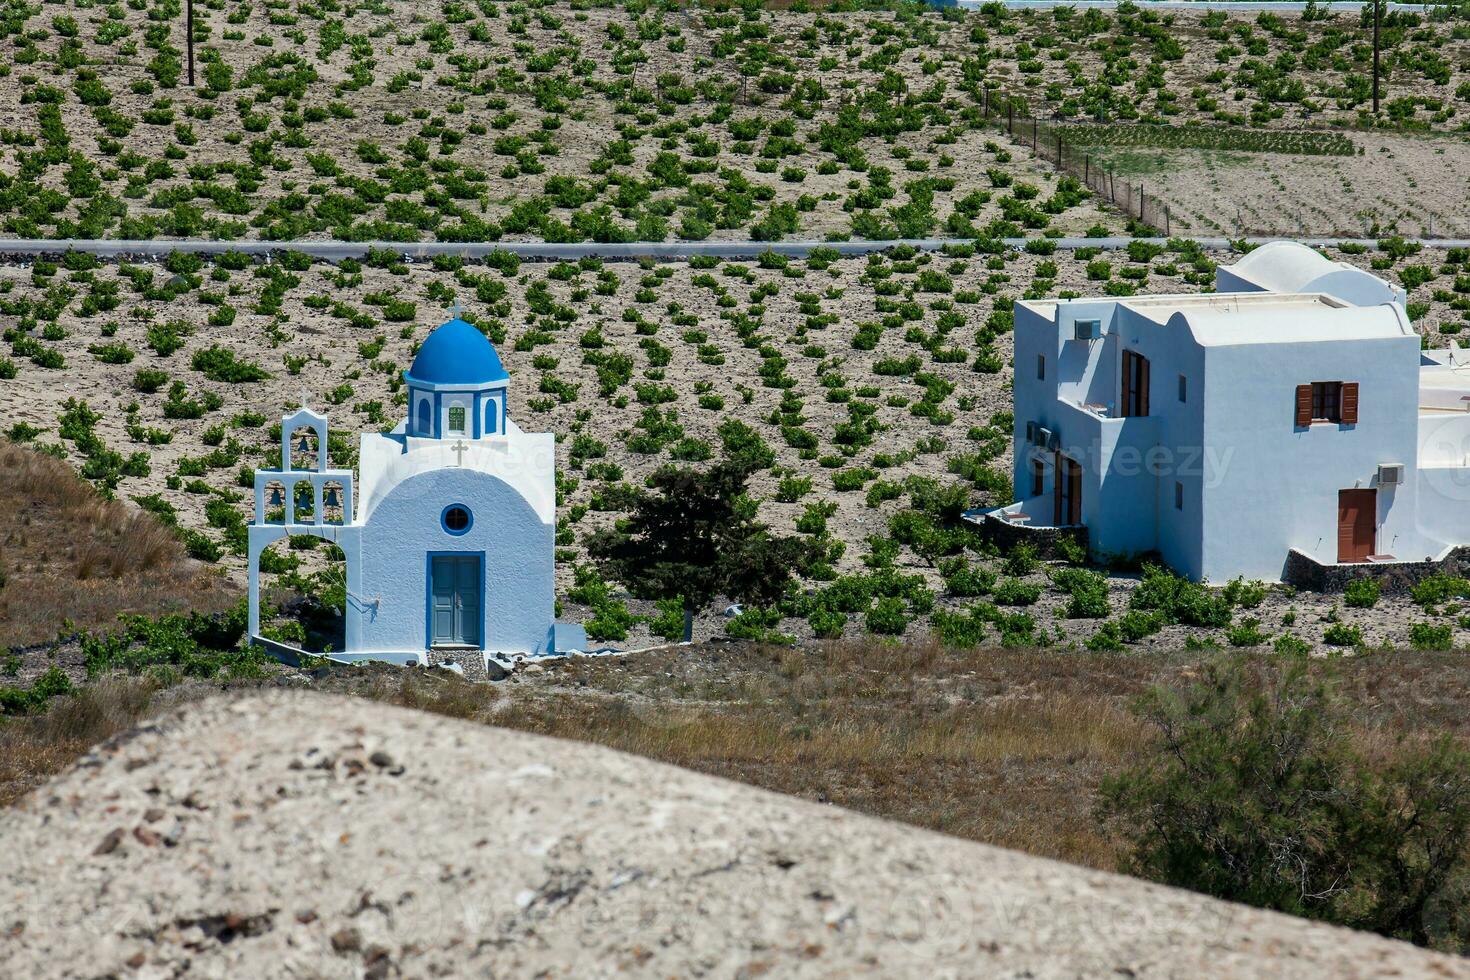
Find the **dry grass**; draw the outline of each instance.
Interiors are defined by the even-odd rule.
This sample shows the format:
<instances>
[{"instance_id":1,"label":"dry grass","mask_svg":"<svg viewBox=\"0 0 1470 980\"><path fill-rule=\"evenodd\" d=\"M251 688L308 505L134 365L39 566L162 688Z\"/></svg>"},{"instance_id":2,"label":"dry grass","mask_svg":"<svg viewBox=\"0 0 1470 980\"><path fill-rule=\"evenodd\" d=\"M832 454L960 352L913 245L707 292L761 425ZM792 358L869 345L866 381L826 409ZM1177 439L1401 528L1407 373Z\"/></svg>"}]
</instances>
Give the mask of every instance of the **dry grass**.
<instances>
[{"instance_id":1,"label":"dry grass","mask_svg":"<svg viewBox=\"0 0 1470 980\"><path fill-rule=\"evenodd\" d=\"M1094 817L1099 783L1149 751L1151 733L1130 713L1130 700L1152 685L1186 684L1194 674L1198 655L1181 652L1115 655L1037 650L947 650L939 646L866 642L800 650L714 644L618 659L572 660L497 686L473 684L441 672L403 671L380 664L313 677L313 687L456 717L598 744L754 785L1029 853L1105 869L1117 868L1121 837ZM1350 710L1350 736L1368 756L1388 755L1406 739L1470 735L1463 705L1470 694L1470 666L1461 653L1367 654L1331 665ZM218 692L220 685L195 682L156 693L147 683L114 679L89 687L39 719L21 719L0 730L0 806L9 803L73 761L90 746L156 709Z\"/></svg>"},{"instance_id":2,"label":"dry grass","mask_svg":"<svg viewBox=\"0 0 1470 980\"><path fill-rule=\"evenodd\" d=\"M8 805L68 766L95 744L131 728L152 705L157 685L148 679L119 677L104 680L81 689L73 696L57 699L49 711L41 716L9 720L0 725L0 806Z\"/></svg>"},{"instance_id":3,"label":"dry grass","mask_svg":"<svg viewBox=\"0 0 1470 980\"><path fill-rule=\"evenodd\" d=\"M79 629L107 627L122 613L158 614L193 609L208 612L225 608L235 600L232 586L188 557L176 535L168 527L130 503L102 498L65 462L0 439L0 627L0 647L40 643L54 639L67 621Z\"/></svg>"}]
</instances>

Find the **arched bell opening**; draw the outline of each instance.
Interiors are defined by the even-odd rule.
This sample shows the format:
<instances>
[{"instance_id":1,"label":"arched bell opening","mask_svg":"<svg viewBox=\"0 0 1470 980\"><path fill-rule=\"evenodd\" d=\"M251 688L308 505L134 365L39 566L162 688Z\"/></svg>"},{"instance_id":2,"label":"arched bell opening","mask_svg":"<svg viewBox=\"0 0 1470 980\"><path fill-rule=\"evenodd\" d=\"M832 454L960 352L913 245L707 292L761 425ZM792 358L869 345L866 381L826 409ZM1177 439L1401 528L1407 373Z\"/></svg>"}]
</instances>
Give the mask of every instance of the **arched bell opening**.
<instances>
[{"instance_id":1,"label":"arched bell opening","mask_svg":"<svg viewBox=\"0 0 1470 980\"><path fill-rule=\"evenodd\" d=\"M309 426L301 425L292 430L289 442L289 459L284 461L284 469L299 471L315 471L321 468L321 451L320 440L317 430Z\"/></svg>"},{"instance_id":2,"label":"arched bell opening","mask_svg":"<svg viewBox=\"0 0 1470 980\"><path fill-rule=\"evenodd\" d=\"M285 524L286 487L282 481L274 480L266 483L263 494L264 514L260 519L260 523L271 524Z\"/></svg>"},{"instance_id":3,"label":"arched bell opening","mask_svg":"<svg viewBox=\"0 0 1470 980\"><path fill-rule=\"evenodd\" d=\"M321 523L340 525L346 523L345 504L346 498L344 485L339 481L328 481L323 486Z\"/></svg>"},{"instance_id":4,"label":"arched bell opening","mask_svg":"<svg viewBox=\"0 0 1470 980\"><path fill-rule=\"evenodd\" d=\"M291 524L308 524L316 522L317 505L315 488L311 481L303 480L295 483L292 492L293 514Z\"/></svg>"}]
</instances>

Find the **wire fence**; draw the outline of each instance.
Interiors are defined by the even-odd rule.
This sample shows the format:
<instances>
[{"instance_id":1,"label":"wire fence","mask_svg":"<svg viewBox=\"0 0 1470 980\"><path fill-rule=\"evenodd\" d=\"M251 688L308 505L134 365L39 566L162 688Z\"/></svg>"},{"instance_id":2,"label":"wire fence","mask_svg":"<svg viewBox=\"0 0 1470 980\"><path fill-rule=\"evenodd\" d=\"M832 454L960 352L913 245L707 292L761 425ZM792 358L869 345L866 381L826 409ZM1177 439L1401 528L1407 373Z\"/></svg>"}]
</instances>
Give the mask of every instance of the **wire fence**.
<instances>
[{"instance_id":1,"label":"wire fence","mask_svg":"<svg viewBox=\"0 0 1470 980\"><path fill-rule=\"evenodd\" d=\"M1096 163L1087 148L1069 144L1066 136L1069 124L1057 118L1043 119L1027 114L1024 101L987 89L981 94L985 121L994 121L1009 134L1012 141L1027 148L1036 156L1052 164L1059 171L1073 176L1100 199L1105 200L1139 225L1171 235L1170 204L1147 192L1146 184L1141 180L1135 184L1127 177L1121 179L1111 170Z\"/></svg>"}]
</instances>

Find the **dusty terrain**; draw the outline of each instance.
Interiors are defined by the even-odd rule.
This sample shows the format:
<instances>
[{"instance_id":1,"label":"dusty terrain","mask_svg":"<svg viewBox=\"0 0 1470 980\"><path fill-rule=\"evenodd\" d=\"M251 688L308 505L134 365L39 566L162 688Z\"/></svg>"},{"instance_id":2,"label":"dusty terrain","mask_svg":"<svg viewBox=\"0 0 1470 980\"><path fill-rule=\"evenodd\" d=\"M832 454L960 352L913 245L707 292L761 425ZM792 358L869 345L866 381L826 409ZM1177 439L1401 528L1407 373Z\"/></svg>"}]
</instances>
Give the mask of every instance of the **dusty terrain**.
<instances>
[{"instance_id":1,"label":"dusty terrain","mask_svg":"<svg viewBox=\"0 0 1470 980\"><path fill-rule=\"evenodd\" d=\"M360 971L371 977L458 974L894 976L964 975L1297 976L1470 975L1466 963L1376 938L964 842L698 775L601 749L496 730L352 700L283 692L203 702L105 744L67 774L0 818L7 845L0 862L7 941L0 947L0 969L12 975L227 973L265 977Z\"/></svg>"},{"instance_id":2,"label":"dusty terrain","mask_svg":"<svg viewBox=\"0 0 1470 980\"><path fill-rule=\"evenodd\" d=\"M1462 136L1395 135L1358 131L1348 137L1362 152L1356 156L1316 155L1147 148L1088 148L1096 164L1115 173L1118 181L1144 182L1150 195L1169 204L1174 234L1200 235L1309 237L1314 236L1373 237L1392 234L1426 238L1470 238L1470 143Z\"/></svg>"},{"instance_id":3,"label":"dusty terrain","mask_svg":"<svg viewBox=\"0 0 1470 980\"><path fill-rule=\"evenodd\" d=\"M943 12L916 6L834 13L706 5L453 3L430 11L399 2L287 6L196 5L197 88L183 77L182 17L170 1L16 7L5 30L17 38L0 61L12 82L1 90L0 222L7 233L35 237L322 237L475 240L504 236L558 239L816 236L891 237L936 228L963 235L1003 218L1001 180L1027 183L1049 198L1056 181L1029 161L995 157L983 116L999 97L1014 99L1031 112L1065 118L1266 127L1374 125L1368 105L1369 33L1354 12L1321 17L1099 11ZM1385 27L1383 125L1441 131L1460 130L1470 77L1463 21L1394 14ZM1027 218L1070 231L1122 223L1085 205Z\"/></svg>"}]
</instances>

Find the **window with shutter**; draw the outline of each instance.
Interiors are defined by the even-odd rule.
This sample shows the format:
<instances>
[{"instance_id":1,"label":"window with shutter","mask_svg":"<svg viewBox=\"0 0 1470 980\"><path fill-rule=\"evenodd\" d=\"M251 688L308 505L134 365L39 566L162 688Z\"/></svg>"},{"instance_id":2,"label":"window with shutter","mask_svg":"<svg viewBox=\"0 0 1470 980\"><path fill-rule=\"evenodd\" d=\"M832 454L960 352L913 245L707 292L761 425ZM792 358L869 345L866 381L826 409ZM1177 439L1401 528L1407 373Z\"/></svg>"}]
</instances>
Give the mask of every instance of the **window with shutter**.
<instances>
[{"instance_id":1,"label":"window with shutter","mask_svg":"<svg viewBox=\"0 0 1470 980\"><path fill-rule=\"evenodd\" d=\"M1357 420L1358 402L1358 383L1332 381L1328 382L1313 382L1308 385L1298 385L1296 391L1296 409L1295 418L1297 427L1305 427L1317 422L1354 424Z\"/></svg>"},{"instance_id":2,"label":"window with shutter","mask_svg":"<svg viewBox=\"0 0 1470 980\"><path fill-rule=\"evenodd\" d=\"M1124 350L1122 354L1122 373L1120 417L1132 417L1147 416L1149 412L1149 361L1139 353Z\"/></svg>"},{"instance_id":3,"label":"window with shutter","mask_svg":"<svg viewBox=\"0 0 1470 980\"><path fill-rule=\"evenodd\" d=\"M1313 417L1313 384L1301 384L1296 387L1295 412L1295 426L1299 428L1305 428L1311 425Z\"/></svg>"},{"instance_id":4,"label":"window with shutter","mask_svg":"<svg viewBox=\"0 0 1470 980\"><path fill-rule=\"evenodd\" d=\"M1358 420L1359 392L1359 384L1355 382L1343 382L1340 387L1340 423L1345 424L1357 424Z\"/></svg>"}]
</instances>

